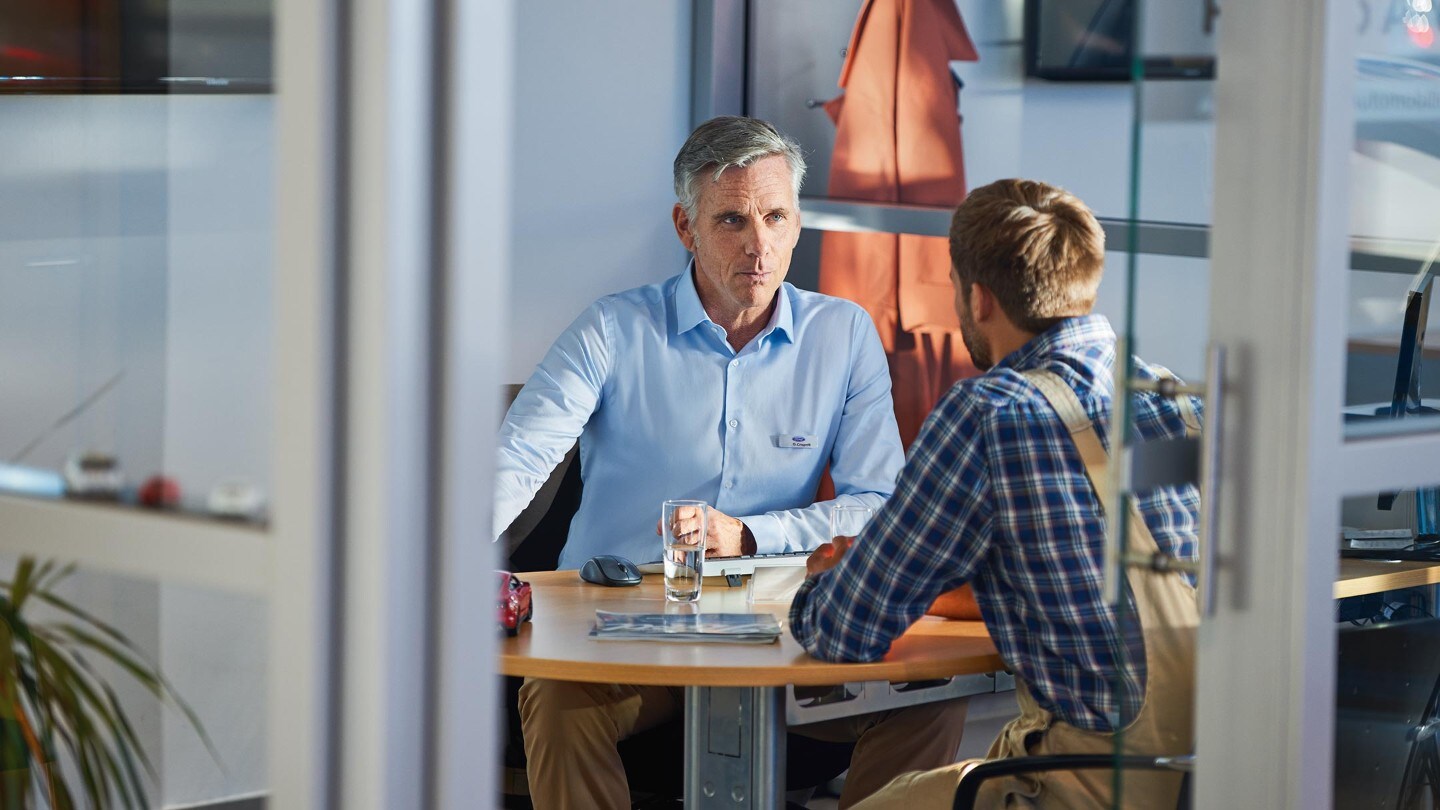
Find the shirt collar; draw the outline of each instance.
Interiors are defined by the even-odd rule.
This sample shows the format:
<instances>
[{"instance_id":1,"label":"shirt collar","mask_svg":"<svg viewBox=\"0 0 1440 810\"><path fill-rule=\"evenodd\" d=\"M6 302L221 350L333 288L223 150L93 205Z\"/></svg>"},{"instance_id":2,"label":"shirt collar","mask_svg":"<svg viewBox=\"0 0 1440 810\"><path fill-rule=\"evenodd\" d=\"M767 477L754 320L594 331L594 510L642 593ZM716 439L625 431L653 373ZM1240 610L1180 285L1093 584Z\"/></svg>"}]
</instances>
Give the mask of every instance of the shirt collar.
<instances>
[{"instance_id":1,"label":"shirt collar","mask_svg":"<svg viewBox=\"0 0 1440 810\"><path fill-rule=\"evenodd\" d=\"M1005 367L1021 371L1040 366L1046 358L1063 353L1073 353L1088 346L1099 344L1113 346L1117 337L1107 319L1100 315L1084 315L1065 319L1030 340L1026 344L997 363L997 368Z\"/></svg>"},{"instance_id":2,"label":"shirt collar","mask_svg":"<svg viewBox=\"0 0 1440 810\"><path fill-rule=\"evenodd\" d=\"M694 279L695 268L693 257L684 271L677 279L674 289L677 334L683 334L704 323L712 323L700 300ZM794 319L790 297L786 291L786 286L783 282L776 292L777 304L765 329L757 337L757 341L773 333L777 333L793 343Z\"/></svg>"},{"instance_id":3,"label":"shirt collar","mask_svg":"<svg viewBox=\"0 0 1440 810\"><path fill-rule=\"evenodd\" d=\"M783 337L788 341L793 342L793 314L791 301L785 284L783 281L776 291L777 305L765 330L760 333L757 339L762 339L769 335L774 334L778 337Z\"/></svg>"},{"instance_id":4,"label":"shirt collar","mask_svg":"<svg viewBox=\"0 0 1440 810\"><path fill-rule=\"evenodd\" d=\"M700 301L694 281L694 263L693 258L687 265L685 272L677 278L673 294L675 305L677 334L683 334L710 320Z\"/></svg>"}]
</instances>

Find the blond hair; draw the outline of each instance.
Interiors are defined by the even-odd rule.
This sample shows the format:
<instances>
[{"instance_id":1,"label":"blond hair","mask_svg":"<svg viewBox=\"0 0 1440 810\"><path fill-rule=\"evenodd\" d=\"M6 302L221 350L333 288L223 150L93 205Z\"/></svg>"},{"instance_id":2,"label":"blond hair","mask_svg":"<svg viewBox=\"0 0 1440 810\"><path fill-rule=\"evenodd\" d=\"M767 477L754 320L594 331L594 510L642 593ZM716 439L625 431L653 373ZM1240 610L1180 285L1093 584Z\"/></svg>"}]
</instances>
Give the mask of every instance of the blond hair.
<instances>
[{"instance_id":1,"label":"blond hair","mask_svg":"<svg viewBox=\"0 0 1440 810\"><path fill-rule=\"evenodd\" d=\"M1031 180L1003 179L972 191L954 212L949 238L951 260L965 295L977 281L990 291L1007 317L1019 328L1038 334L1065 317L1087 314L1093 306L1103 270L1104 258L1104 233L1092 212L1077 197L1058 187Z\"/></svg>"}]
</instances>

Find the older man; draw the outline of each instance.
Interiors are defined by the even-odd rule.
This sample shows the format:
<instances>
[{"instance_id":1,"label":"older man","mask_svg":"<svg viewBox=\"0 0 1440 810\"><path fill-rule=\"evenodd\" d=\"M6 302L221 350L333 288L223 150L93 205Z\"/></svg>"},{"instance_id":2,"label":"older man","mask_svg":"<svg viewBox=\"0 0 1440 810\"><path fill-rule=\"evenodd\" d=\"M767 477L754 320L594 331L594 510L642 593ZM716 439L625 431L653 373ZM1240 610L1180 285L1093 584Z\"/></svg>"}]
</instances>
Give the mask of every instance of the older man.
<instances>
[{"instance_id":1,"label":"older man","mask_svg":"<svg viewBox=\"0 0 1440 810\"><path fill-rule=\"evenodd\" d=\"M695 257L685 272L666 281L608 296L594 303L560 336L518 396L501 428L494 533L497 537L523 509L578 437L585 489L559 564L574 569L594 554L619 554L640 563L658 559L661 551L654 529L662 499L698 499L711 503L709 545L712 556L806 550L825 540L831 503L855 503L877 508L890 493L902 461L885 360L873 323L862 309L849 302L796 289L784 281L801 227L797 194L806 168L798 147L762 121L726 116L700 125L675 158L674 226L681 242ZM827 464L837 489L835 502L813 502Z\"/></svg>"},{"instance_id":2,"label":"older man","mask_svg":"<svg viewBox=\"0 0 1440 810\"><path fill-rule=\"evenodd\" d=\"M697 127L674 160L674 229L693 259L686 271L664 282L604 297L587 309L557 341L518 397L502 426L495 527L496 535L518 514L578 435L584 481L583 497L559 563L573 569L595 554L619 554L640 562L659 558L656 518L665 498L700 499L711 504L706 554L718 556L811 549L827 539L829 507L839 502L878 507L890 493L902 460L885 359L873 324L863 309L847 301L796 289L784 281L800 229L798 194L806 165L797 145L762 120L723 116ZM684 698L681 689L527 680L519 695L531 794L537 808L628 808L630 795L615 744L621 739L680 715ZM963 705L869 716L817 734L858 738L848 793L851 802L906 769L949 763L958 745ZM836 487L835 501L813 502L827 464Z\"/></svg>"},{"instance_id":3,"label":"older man","mask_svg":"<svg viewBox=\"0 0 1440 810\"><path fill-rule=\"evenodd\" d=\"M852 546L841 539L811 555L809 578L791 605L791 631L816 657L836 661L877 660L940 593L971 581L987 627L1007 664L1016 672L1020 717L1004 728L990 750L990 757L1114 752L1120 729L1128 752L1157 755L1190 753L1194 630L1198 620L1193 588L1178 571L1142 567L1128 569L1125 610L1102 598L1104 514L1096 488L1103 485L1116 337L1106 319L1091 313L1104 264L1104 233L1086 205L1062 189L1032 181L1003 180L973 191L955 212L950 236L955 302L964 341L984 375L957 383L929 415L891 498ZM1128 520L1128 551L1141 556L1194 557L1198 493L1187 485L1158 487L1135 501L1141 520ZM1112 774L1100 771L1054 772L995 780L983 795L984 807L1106 808L1113 805ZM950 808L964 765L900 777L860 806L909 810ZM1151 393L1136 398L1136 431L1145 440L1176 438L1198 429L1198 402ZM1178 776L1138 772L1125 775L1126 808L1174 808ZM1136 360L1136 374L1152 380L1169 373Z\"/></svg>"}]
</instances>

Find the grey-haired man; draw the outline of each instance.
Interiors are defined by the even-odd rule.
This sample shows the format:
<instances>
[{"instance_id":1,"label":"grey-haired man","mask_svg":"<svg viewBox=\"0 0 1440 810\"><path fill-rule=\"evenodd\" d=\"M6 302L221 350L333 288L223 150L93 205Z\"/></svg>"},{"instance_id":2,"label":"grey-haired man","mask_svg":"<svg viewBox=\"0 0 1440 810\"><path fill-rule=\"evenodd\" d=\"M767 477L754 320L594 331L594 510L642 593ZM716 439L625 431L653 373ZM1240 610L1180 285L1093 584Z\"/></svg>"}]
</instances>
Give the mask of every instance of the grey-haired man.
<instances>
[{"instance_id":1,"label":"grey-haired man","mask_svg":"<svg viewBox=\"0 0 1440 810\"><path fill-rule=\"evenodd\" d=\"M644 562L658 557L655 516L665 498L699 499L711 504L707 548L709 556L811 549L828 539L828 508L845 501L876 507L890 495L903 458L892 406L888 369L874 326L863 309L850 302L797 289L784 281L800 229L798 194L805 163L797 145L763 121L723 116L699 126L674 160L677 201L672 213L677 236L694 258L684 273L661 283L608 296L591 305L557 341L512 406L501 432L495 535L517 515L578 436L581 448L584 494L560 559L561 568L575 568L591 556L609 552ZM628 807L630 796L616 747L617 741L681 715L682 689L527 680L519 695L531 793L537 808ZM950 763L958 746L965 704L959 702L866 716L799 730L826 739L858 739L841 806L848 806L901 772ZM837 498L816 504L816 492L828 465Z\"/></svg>"}]
</instances>

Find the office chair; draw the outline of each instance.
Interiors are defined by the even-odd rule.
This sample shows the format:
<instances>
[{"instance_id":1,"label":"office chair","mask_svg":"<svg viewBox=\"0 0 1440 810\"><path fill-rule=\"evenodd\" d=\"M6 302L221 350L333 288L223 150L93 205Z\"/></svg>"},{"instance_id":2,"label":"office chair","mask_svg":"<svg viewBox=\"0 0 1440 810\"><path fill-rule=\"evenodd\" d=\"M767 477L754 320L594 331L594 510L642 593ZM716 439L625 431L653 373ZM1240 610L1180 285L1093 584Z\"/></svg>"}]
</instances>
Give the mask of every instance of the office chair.
<instances>
[{"instance_id":1,"label":"office chair","mask_svg":"<svg viewBox=\"0 0 1440 810\"><path fill-rule=\"evenodd\" d=\"M1172 757L1159 757L1132 755L1117 756L1108 754L1078 754L1070 755L1031 756L992 760L981 763L966 773L957 787L952 810L973 810L984 780L998 777L1048 771L1114 769L1118 763L1121 769L1177 771L1183 773L1177 810L1191 810L1189 775L1194 763L1194 756Z\"/></svg>"}]
</instances>

